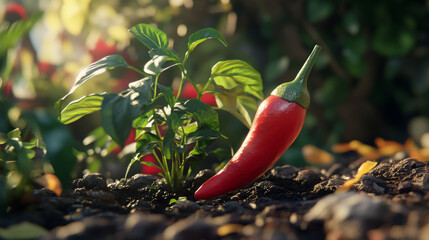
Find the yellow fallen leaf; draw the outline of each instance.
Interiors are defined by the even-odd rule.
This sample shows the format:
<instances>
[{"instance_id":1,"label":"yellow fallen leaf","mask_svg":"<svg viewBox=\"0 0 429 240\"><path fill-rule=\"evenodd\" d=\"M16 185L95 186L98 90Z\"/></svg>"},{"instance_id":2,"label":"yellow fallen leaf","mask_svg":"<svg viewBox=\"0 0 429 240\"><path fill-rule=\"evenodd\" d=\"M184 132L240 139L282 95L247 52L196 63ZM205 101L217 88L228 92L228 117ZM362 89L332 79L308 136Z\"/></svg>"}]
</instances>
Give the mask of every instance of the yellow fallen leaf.
<instances>
[{"instance_id":1,"label":"yellow fallen leaf","mask_svg":"<svg viewBox=\"0 0 429 240\"><path fill-rule=\"evenodd\" d=\"M332 150L337 153L342 153L350 151L354 151L358 153L360 155L371 160L374 160L380 157L381 157L381 155L377 149L371 146L364 144L358 140L354 140L348 143L336 144L332 146Z\"/></svg>"},{"instance_id":2,"label":"yellow fallen leaf","mask_svg":"<svg viewBox=\"0 0 429 240\"><path fill-rule=\"evenodd\" d=\"M429 161L429 149L425 148L423 149L422 150L421 148L420 153L422 157L422 160L420 161L425 162Z\"/></svg>"},{"instance_id":3,"label":"yellow fallen leaf","mask_svg":"<svg viewBox=\"0 0 429 240\"><path fill-rule=\"evenodd\" d=\"M344 153L349 151L353 151L355 149L352 149L350 143L337 143L339 144L334 144L331 148L333 152L338 153Z\"/></svg>"},{"instance_id":4,"label":"yellow fallen leaf","mask_svg":"<svg viewBox=\"0 0 429 240\"><path fill-rule=\"evenodd\" d=\"M361 177L372 169L377 165L377 162L371 161L366 161L360 166L356 175L355 178L349 180L344 183L340 188L336 190L336 193L343 192L349 190L352 185L359 181Z\"/></svg>"},{"instance_id":5,"label":"yellow fallen leaf","mask_svg":"<svg viewBox=\"0 0 429 240\"><path fill-rule=\"evenodd\" d=\"M414 158L418 160L419 161L424 162L429 161L429 149L424 148L422 149L421 149L415 144L413 140L409 139L407 139L405 143L405 149L408 153L411 158Z\"/></svg>"},{"instance_id":6,"label":"yellow fallen leaf","mask_svg":"<svg viewBox=\"0 0 429 240\"><path fill-rule=\"evenodd\" d=\"M368 145L362 143L362 142L355 140L354 140L350 142L351 147L360 155L368 159L373 160L374 160L380 157L381 156L377 149Z\"/></svg>"},{"instance_id":7,"label":"yellow fallen leaf","mask_svg":"<svg viewBox=\"0 0 429 240\"><path fill-rule=\"evenodd\" d=\"M327 165L332 163L334 159L334 156L328 152L316 147L313 145L308 144L308 145L303 146L302 151L304 157L306 161L307 162L311 164L320 165Z\"/></svg>"},{"instance_id":8,"label":"yellow fallen leaf","mask_svg":"<svg viewBox=\"0 0 429 240\"><path fill-rule=\"evenodd\" d=\"M237 233L241 232L241 231L243 228L243 226L239 224L228 224L221 226L217 228L217 234L222 237L222 236L226 236L230 234Z\"/></svg>"},{"instance_id":9,"label":"yellow fallen leaf","mask_svg":"<svg viewBox=\"0 0 429 240\"><path fill-rule=\"evenodd\" d=\"M59 180L55 175L51 174L46 174L42 176L35 179L35 181L39 184L55 193L58 196L60 196L62 192L62 188L61 184Z\"/></svg>"},{"instance_id":10,"label":"yellow fallen leaf","mask_svg":"<svg viewBox=\"0 0 429 240\"><path fill-rule=\"evenodd\" d=\"M395 141L387 140L383 140L385 139L379 137L375 139L375 144L377 147L381 155L385 156L389 156L393 155L398 152L402 151L404 148L405 147L401 144Z\"/></svg>"}]
</instances>

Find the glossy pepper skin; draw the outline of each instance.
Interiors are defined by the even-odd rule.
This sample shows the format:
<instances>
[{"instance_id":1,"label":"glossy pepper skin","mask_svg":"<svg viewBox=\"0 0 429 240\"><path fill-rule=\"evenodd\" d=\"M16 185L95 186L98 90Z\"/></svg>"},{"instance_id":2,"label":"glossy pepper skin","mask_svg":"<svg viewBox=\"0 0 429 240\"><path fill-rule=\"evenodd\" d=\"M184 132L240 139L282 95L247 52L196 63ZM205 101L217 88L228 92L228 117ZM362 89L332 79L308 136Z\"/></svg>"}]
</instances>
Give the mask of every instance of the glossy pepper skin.
<instances>
[{"instance_id":1,"label":"glossy pepper skin","mask_svg":"<svg viewBox=\"0 0 429 240\"><path fill-rule=\"evenodd\" d=\"M195 192L195 197L199 199L207 199L222 195L245 186L258 178L275 163L290 146L297 137L303 125L306 113L310 100L307 88L307 79L310 71L321 48L316 45L306 62L298 74L295 80L282 84L275 89L270 96L263 101L258 108L250 130L243 143L233 157L224 167L221 171L201 185L201 187Z\"/></svg>"}]
</instances>

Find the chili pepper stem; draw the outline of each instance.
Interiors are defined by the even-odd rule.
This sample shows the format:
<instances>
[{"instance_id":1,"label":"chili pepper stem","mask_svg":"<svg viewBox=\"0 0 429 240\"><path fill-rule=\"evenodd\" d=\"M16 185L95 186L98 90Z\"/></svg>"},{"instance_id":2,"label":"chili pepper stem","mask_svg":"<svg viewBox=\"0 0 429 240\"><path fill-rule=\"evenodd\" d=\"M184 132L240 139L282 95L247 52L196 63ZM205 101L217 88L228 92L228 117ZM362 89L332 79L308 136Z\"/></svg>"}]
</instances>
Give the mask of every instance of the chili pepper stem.
<instances>
[{"instance_id":1,"label":"chili pepper stem","mask_svg":"<svg viewBox=\"0 0 429 240\"><path fill-rule=\"evenodd\" d=\"M289 82L284 83L275 88L271 94L279 97L285 100L290 102L294 102L306 109L309 107L310 101L310 96L307 87L307 80L311 70L316 60L317 56L321 49L321 47L316 44L311 53L302 67L294 80Z\"/></svg>"}]
</instances>

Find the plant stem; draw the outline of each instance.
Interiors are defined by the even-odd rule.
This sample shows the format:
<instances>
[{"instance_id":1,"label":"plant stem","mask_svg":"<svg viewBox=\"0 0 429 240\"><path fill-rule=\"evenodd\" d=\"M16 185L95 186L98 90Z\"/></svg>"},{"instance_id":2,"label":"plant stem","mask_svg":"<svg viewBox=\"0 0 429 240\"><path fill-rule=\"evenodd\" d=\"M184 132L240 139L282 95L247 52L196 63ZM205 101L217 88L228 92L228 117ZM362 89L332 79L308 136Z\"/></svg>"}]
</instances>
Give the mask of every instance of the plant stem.
<instances>
[{"instance_id":1,"label":"plant stem","mask_svg":"<svg viewBox=\"0 0 429 240\"><path fill-rule=\"evenodd\" d=\"M178 91L176 97L175 101L176 99L176 102L179 98L180 97L184 82L184 78L185 79L183 74L182 72L182 76Z\"/></svg>"},{"instance_id":2,"label":"plant stem","mask_svg":"<svg viewBox=\"0 0 429 240\"><path fill-rule=\"evenodd\" d=\"M168 185L171 186L172 184L172 178L169 170L168 163L166 158L163 154L162 157L162 161L160 160L156 154L154 154L155 157L160 165L160 166L164 173L164 176ZM154 119L154 126L156 135L161 139L163 138L163 137L159 129L159 127L156 116L156 111L152 109L152 115ZM159 76L159 75L160 74L156 75L155 80L153 87L153 98L155 98L157 94L157 88ZM160 142L159 145L159 149L162 154L163 152L163 147L164 147L162 142Z\"/></svg>"},{"instance_id":3,"label":"plant stem","mask_svg":"<svg viewBox=\"0 0 429 240\"><path fill-rule=\"evenodd\" d=\"M153 97L155 98L157 94L157 88L159 76L159 75L160 74L156 75L154 85L153 93Z\"/></svg>"},{"instance_id":4,"label":"plant stem","mask_svg":"<svg viewBox=\"0 0 429 240\"><path fill-rule=\"evenodd\" d=\"M155 150L156 149L152 149L152 154L156 160L162 171L165 172L165 170L164 166L160 160Z\"/></svg>"},{"instance_id":5,"label":"plant stem","mask_svg":"<svg viewBox=\"0 0 429 240\"><path fill-rule=\"evenodd\" d=\"M166 167L164 164L159 158L158 155L157 155L155 150L153 150L152 153L155 158L157 161L163 172L164 178L165 178L168 185L171 185L171 179L168 169L168 164Z\"/></svg>"},{"instance_id":6,"label":"plant stem","mask_svg":"<svg viewBox=\"0 0 429 240\"><path fill-rule=\"evenodd\" d=\"M138 153L137 155L135 155L129 164L126 171L125 175L125 179L127 179L127 178L129 171L130 170L132 165L137 161L138 161L139 157L140 157Z\"/></svg>"},{"instance_id":7,"label":"plant stem","mask_svg":"<svg viewBox=\"0 0 429 240\"><path fill-rule=\"evenodd\" d=\"M183 64L179 65L180 68L182 73L182 79L185 78L192 84L197 93L197 99L200 99L201 95L201 92L196 85L189 77L186 72L185 68L184 68Z\"/></svg>"},{"instance_id":8,"label":"plant stem","mask_svg":"<svg viewBox=\"0 0 429 240\"><path fill-rule=\"evenodd\" d=\"M149 75L142 71L132 66L127 66L127 68L128 68L135 71L136 72L146 77L150 76Z\"/></svg>"},{"instance_id":9,"label":"plant stem","mask_svg":"<svg viewBox=\"0 0 429 240\"><path fill-rule=\"evenodd\" d=\"M206 91L209 86L213 80L214 79L210 77L206 84L204 86L201 92L202 92Z\"/></svg>"}]
</instances>

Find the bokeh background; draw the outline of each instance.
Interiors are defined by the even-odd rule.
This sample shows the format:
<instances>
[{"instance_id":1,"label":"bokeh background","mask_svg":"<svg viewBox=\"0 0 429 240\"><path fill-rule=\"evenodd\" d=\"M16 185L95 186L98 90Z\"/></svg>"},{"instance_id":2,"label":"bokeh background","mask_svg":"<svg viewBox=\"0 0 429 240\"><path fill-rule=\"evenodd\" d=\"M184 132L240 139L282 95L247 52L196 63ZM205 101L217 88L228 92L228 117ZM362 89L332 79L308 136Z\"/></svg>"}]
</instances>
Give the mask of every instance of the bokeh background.
<instances>
[{"instance_id":1,"label":"bokeh background","mask_svg":"<svg viewBox=\"0 0 429 240\"><path fill-rule=\"evenodd\" d=\"M310 76L309 87L312 100L302 132L294 144L281 159L280 163L304 164L301 149L303 145L310 144L329 150L332 144L356 140L372 145L377 137L402 142L410 138L419 146L429 148L426 133L429 129L429 1L383 0L342 1L294 0L289 1L277 0L262 1L250 0L52 0L32 0L10 1L0 0L0 18L3 23L21 17L30 17L41 11L43 15L30 32L20 43L13 68L5 81L11 82L11 95L19 109L43 109L55 114L54 103L68 92L80 70L92 62L111 54L120 54L133 66L142 67L149 58L147 51L127 30L138 23L152 24L166 32L174 49L181 55L185 53L189 35L205 26L218 29L230 44L226 49L216 41L207 41L194 52L189 62L189 71L199 83L208 80L211 67L218 61L229 59L242 59L249 63L261 73L266 97L280 83L292 80L315 44L321 45L323 49ZM119 92L138 77L133 72L116 70L87 83L72 96L73 100L88 93L108 91ZM246 127L227 113L219 111L222 132L232 141L234 148L238 148L247 131ZM93 114L69 126L76 141L81 143L90 132L101 124L98 114ZM100 168L103 158L97 151L88 151L82 143L79 150L87 151L86 159L96 158L94 169ZM26 15L6 14L6 6L11 3L18 3L26 10ZM178 72L171 71L164 74L162 81L173 84ZM2 133L19 123L11 121L11 125L3 125ZM13 114L9 112L9 118L13 119Z\"/></svg>"}]
</instances>

